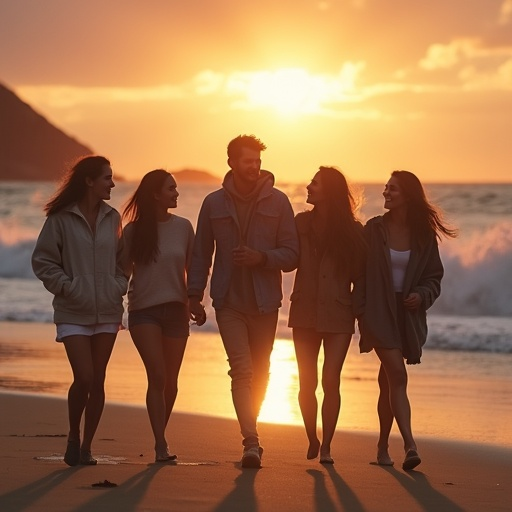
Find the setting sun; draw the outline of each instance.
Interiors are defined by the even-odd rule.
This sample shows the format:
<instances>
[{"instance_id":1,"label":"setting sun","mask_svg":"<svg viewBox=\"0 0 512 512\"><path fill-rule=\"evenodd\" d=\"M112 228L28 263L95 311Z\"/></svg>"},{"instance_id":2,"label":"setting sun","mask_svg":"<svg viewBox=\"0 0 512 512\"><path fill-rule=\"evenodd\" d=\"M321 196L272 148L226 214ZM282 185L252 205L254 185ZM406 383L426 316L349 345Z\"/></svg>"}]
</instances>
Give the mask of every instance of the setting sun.
<instances>
[{"instance_id":1,"label":"setting sun","mask_svg":"<svg viewBox=\"0 0 512 512\"><path fill-rule=\"evenodd\" d=\"M349 102L353 93L357 74L361 68L361 64L345 63L338 75L329 75L311 74L306 69L298 68L283 68L273 71L266 70L253 73L249 76L246 91L249 107L254 108L268 107L283 115L318 114L325 110L327 105L334 102Z\"/></svg>"},{"instance_id":2,"label":"setting sun","mask_svg":"<svg viewBox=\"0 0 512 512\"><path fill-rule=\"evenodd\" d=\"M322 100L325 87L321 79L312 77L304 69L281 69L274 72L266 71L259 72L254 75L248 86L247 94L250 105L256 107L270 107L282 114L300 114L318 111Z\"/></svg>"}]
</instances>

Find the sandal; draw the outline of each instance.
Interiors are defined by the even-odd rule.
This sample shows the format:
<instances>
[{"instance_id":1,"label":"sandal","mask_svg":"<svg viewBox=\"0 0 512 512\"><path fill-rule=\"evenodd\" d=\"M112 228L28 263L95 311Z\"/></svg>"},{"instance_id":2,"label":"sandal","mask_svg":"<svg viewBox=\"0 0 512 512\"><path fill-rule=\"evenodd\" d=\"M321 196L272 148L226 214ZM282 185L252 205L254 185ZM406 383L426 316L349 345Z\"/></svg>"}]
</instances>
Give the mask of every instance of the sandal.
<instances>
[{"instance_id":1,"label":"sandal","mask_svg":"<svg viewBox=\"0 0 512 512\"><path fill-rule=\"evenodd\" d=\"M418 454L416 450L410 450L407 451L404 461L402 465L402 469L407 471L410 470L414 469L416 467L421 463L421 459Z\"/></svg>"}]
</instances>

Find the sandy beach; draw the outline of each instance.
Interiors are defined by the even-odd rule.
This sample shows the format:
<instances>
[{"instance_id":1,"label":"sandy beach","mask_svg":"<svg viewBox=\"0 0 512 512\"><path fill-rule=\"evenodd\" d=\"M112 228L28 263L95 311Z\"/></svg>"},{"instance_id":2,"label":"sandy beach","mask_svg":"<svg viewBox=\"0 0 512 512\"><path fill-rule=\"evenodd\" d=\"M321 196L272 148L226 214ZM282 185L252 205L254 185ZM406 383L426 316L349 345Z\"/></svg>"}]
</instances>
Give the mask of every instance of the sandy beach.
<instances>
[{"instance_id":1,"label":"sandy beach","mask_svg":"<svg viewBox=\"0 0 512 512\"><path fill-rule=\"evenodd\" d=\"M260 429L265 450L262 469L258 470L242 470L239 464L240 451L237 424L232 420L177 413L171 420L169 441L179 456L178 464L154 464L147 414L143 408L107 405L93 448L99 462L98 466L69 468L62 461L66 438L66 411L63 399L1 393L0 400L2 415L0 422L0 511L165 511L335 511L508 511L512 502L512 450L464 443L421 440L421 454L424 461L417 470L406 473L401 468L399 439L393 439L391 451L397 460L394 468L383 468L370 463L374 458L374 437L366 434L338 432L333 453L336 463L331 467L324 467L316 461L306 461L304 433L300 427L262 424ZM93 486L106 481L117 485L113 487Z\"/></svg>"},{"instance_id":2,"label":"sandy beach","mask_svg":"<svg viewBox=\"0 0 512 512\"><path fill-rule=\"evenodd\" d=\"M374 466L376 437L374 361L352 352L344 370L342 413L333 445L334 466L326 467L305 458L306 438L297 414L293 374L288 381L276 381L272 392L283 410L280 418L271 398L266 405L266 417L289 425L261 422L260 433L265 451L261 470L242 470L239 463L241 448L237 422L233 420L225 358L213 335L192 334L180 379L180 397L167 432L171 450L179 455L178 464L155 464L149 423L143 403L144 373L125 332L121 334L109 368L106 409L93 445L93 454L100 460L98 466L69 468L63 462L67 430L65 394L70 377L62 347L52 341L53 326L48 324L22 324L5 322L0 325L1 378L0 409L0 511L150 511L157 510L196 511L411 511L506 511L512 502L512 450L506 418L510 402L510 380L504 380L508 359L479 359L488 369L478 376L462 374L475 364L464 356L458 371L443 353L428 353L428 366L414 369L411 384L416 435L423 462L416 471L404 472L401 468L403 452L398 434L393 434L390 451L395 461L394 469ZM279 368L293 367L286 342L275 346ZM107 481L117 485L110 487L93 485ZM453 366L449 376L441 365ZM495 377L485 379L487 370ZM489 436L482 436L486 424ZM282 402L289 394L288 406Z\"/></svg>"}]
</instances>

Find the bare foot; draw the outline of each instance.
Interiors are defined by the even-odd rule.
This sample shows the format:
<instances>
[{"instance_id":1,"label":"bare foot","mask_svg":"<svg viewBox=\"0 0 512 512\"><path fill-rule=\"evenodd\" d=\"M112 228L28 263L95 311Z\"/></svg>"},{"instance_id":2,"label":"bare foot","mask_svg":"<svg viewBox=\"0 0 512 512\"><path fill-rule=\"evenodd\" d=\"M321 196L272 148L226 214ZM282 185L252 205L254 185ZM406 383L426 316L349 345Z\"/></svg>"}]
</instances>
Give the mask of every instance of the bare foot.
<instances>
[{"instance_id":1,"label":"bare foot","mask_svg":"<svg viewBox=\"0 0 512 512\"><path fill-rule=\"evenodd\" d=\"M311 441L307 452L307 458L308 460L315 459L318 455L320 447L320 443L318 439L317 439L312 442Z\"/></svg>"},{"instance_id":2,"label":"bare foot","mask_svg":"<svg viewBox=\"0 0 512 512\"><path fill-rule=\"evenodd\" d=\"M334 460L330 454L331 453L325 452L327 453L321 453L320 456L320 463L323 464L334 464Z\"/></svg>"}]
</instances>

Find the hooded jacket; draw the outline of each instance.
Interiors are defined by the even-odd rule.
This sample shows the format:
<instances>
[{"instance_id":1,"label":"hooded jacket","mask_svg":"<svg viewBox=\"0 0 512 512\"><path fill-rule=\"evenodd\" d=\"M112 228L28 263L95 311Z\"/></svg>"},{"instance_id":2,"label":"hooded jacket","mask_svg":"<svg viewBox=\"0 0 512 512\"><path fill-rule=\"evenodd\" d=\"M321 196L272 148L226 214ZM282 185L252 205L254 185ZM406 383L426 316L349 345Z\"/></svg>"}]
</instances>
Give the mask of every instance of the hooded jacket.
<instances>
[{"instance_id":1,"label":"hooded jacket","mask_svg":"<svg viewBox=\"0 0 512 512\"><path fill-rule=\"evenodd\" d=\"M83 325L90 325L98 323L120 323L123 315L123 297L127 289L127 280L121 268L121 225L119 212L102 201L99 211L94 235L89 225L75 203L58 212L48 216L38 238L32 257L32 265L34 273L54 296L53 302L55 323L69 323Z\"/></svg>"},{"instance_id":2,"label":"hooded jacket","mask_svg":"<svg viewBox=\"0 0 512 512\"><path fill-rule=\"evenodd\" d=\"M265 264L252 268L252 282L259 314L275 311L281 306L282 296L282 282L281 271L289 272L296 268L298 260L298 241L292 207L286 195L274 187L274 177L270 172L262 170L259 180L262 180L255 202L254 208L247 223L245 240L243 239L234 200L229 191L233 181L233 172L229 171L225 176L222 188L209 194L203 201L198 219L193 254L188 276L188 295L202 298L206 287L214 252L215 256L210 286L210 293L214 308L222 308L229 288L234 268L232 250L242 243L265 254Z\"/></svg>"},{"instance_id":3,"label":"hooded jacket","mask_svg":"<svg viewBox=\"0 0 512 512\"><path fill-rule=\"evenodd\" d=\"M422 300L418 310L405 310L405 339L401 345L397 317L395 293L393 288L390 255L383 215L368 220L364 228L368 246L368 253L366 271L366 285L356 307L360 332L360 352L368 352L376 347L387 348L401 348L408 364L419 364L422 353L422 348L427 338L427 311L439 296L441 291L441 281L444 272L434 232L428 240L413 242L409 261L404 278L403 295L405 297L414 292L418 293Z\"/></svg>"}]
</instances>

